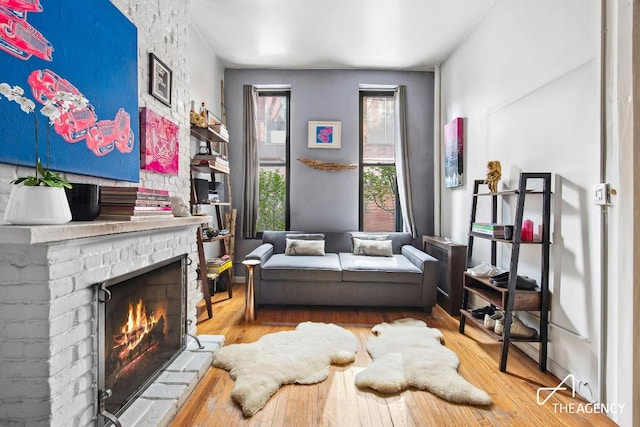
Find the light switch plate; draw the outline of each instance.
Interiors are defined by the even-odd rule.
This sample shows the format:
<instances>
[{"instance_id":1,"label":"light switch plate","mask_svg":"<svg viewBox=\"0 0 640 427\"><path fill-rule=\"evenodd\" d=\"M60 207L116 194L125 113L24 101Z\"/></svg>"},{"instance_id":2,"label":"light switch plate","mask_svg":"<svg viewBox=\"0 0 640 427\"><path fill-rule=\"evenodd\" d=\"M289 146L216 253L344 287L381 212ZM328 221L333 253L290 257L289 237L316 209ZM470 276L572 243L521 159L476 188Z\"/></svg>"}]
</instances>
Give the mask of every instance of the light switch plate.
<instances>
[{"instance_id":1,"label":"light switch plate","mask_svg":"<svg viewBox=\"0 0 640 427\"><path fill-rule=\"evenodd\" d=\"M609 184L605 183L600 183L593 186L593 203L597 205L609 205Z\"/></svg>"}]
</instances>

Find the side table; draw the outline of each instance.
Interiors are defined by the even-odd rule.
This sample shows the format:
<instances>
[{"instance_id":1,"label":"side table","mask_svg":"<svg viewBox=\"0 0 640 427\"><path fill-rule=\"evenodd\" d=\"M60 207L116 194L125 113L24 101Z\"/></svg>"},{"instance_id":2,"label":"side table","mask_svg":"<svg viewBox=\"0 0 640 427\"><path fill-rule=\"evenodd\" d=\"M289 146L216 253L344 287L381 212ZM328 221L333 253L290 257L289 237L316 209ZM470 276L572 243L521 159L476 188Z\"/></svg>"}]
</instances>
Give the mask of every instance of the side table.
<instances>
[{"instance_id":1,"label":"side table","mask_svg":"<svg viewBox=\"0 0 640 427\"><path fill-rule=\"evenodd\" d=\"M256 317L255 310L254 280L253 271L254 267L260 264L259 260L250 259L242 261L242 262L246 267L248 271L248 275L246 287L245 302L244 321L254 321Z\"/></svg>"},{"instance_id":2,"label":"side table","mask_svg":"<svg viewBox=\"0 0 640 427\"><path fill-rule=\"evenodd\" d=\"M437 279L438 293L437 298L438 304L442 307L452 316L459 316L462 303L462 298L463 280L466 260L467 248L464 244L456 243L442 237L436 236L423 236L423 251L432 256L438 260L437 273Z\"/></svg>"}]
</instances>

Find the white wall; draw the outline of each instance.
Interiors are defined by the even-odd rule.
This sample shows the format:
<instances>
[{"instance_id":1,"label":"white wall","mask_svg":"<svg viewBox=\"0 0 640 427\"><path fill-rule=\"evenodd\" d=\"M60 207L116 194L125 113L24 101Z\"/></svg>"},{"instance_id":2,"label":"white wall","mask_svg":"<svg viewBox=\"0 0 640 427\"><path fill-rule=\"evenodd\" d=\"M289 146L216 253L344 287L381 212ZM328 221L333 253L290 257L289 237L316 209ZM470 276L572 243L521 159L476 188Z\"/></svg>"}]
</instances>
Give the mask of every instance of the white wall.
<instances>
[{"instance_id":1,"label":"white wall","mask_svg":"<svg viewBox=\"0 0 640 427\"><path fill-rule=\"evenodd\" d=\"M502 185L515 186L520 171L543 172L548 171L554 174L552 217L552 271L550 277L552 295L549 355L549 369L562 379L570 371L583 383L577 390L587 398L598 399L598 341L600 336L601 230L599 208L591 203L591 187L600 180L600 0L544 0L535 2L504 0L496 0L484 19L441 67L442 125L458 116L465 118L465 186L441 191L441 234L466 242L473 180L485 178L487 160L500 160L502 164ZM521 252L520 274L537 275L538 252L525 247ZM521 347L537 359L537 352L531 344ZM506 248L501 256L502 266L508 268L508 253ZM502 208L505 217L513 214L513 208L506 204ZM536 223L535 204L526 212ZM535 322L536 318L523 313L524 321ZM478 263L484 259L476 255L472 263Z\"/></svg>"}]
</instances>

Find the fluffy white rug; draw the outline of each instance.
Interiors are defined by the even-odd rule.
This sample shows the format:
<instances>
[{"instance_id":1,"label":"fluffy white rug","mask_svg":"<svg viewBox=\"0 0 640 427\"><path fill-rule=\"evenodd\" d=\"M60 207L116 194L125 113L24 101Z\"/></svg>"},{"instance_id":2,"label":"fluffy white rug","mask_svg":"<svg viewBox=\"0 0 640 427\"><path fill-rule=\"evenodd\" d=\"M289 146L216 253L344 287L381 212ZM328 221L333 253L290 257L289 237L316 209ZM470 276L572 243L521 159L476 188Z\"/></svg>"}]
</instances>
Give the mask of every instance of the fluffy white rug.
<instances>
[{"instance_id":1,"label":"fluffy white rug","mask_svg":"<svg viewBox=\"0 0 640 427\"><path fill-rule=\"evenodd\" d=\"M472 385L459 375L457 371L460 361L454 352L442 345L443 335L438 329L428 328L424 322L416 319L402 319L389 323L382 323L373 327L372 332L377 336L370 339L365 347L373 359L372 365L355 375L355 382L358 387L374 389L382 393L395 393L412 386L422 390L426 390L448 401L478 405L489 405L493 402L488 394Z\"/></svg>"},{"instance_id":2,"label":"fluffy white rug","mask_svg":"<svg viewBox=\"0 0 640 427\"><path fill-rule=\"evenodd\" d=\"M284 384L296 383L303 384L319 383L328 377L330 364L345 364L353 361L358 347L358 341L352 333L333 324L305 322L299 324L295 330L267 334L254 343L228 345L217 350L214 355L213 366L228 370L235 382L232 392L232 398L239 403L245 416L251 416L261 409L272 395Z\"/></svg>"}]
</instances>

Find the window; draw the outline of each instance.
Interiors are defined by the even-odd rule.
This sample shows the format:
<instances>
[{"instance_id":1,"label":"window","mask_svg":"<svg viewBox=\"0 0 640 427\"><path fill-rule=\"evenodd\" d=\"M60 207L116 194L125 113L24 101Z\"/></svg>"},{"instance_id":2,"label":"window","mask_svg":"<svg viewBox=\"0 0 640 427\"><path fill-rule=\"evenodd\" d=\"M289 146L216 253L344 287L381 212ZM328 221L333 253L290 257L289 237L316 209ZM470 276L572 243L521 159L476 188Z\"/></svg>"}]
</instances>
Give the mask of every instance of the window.
<instances>
[{"instance_id":1,"label":"window","mask_svg":"<svg viewBox=\"0 0 640 427\"><path fill-rule=\"evenodd\" d=\"M270 92L259 92L257 110L259 171L259 200L256 230L260 233L266 230L287 230L289 223L288 207L289 143L289 111L290 91Z\"/></svg>"},{"instance_id":2,"label":"window","mask_svg":"<svg viewBox=\"0 0 640 427\"><path fill-rule=\"evenodd\" d=\"M360 91L360 229L364 231L396 231L401 229L401 216L398 204L395 159L394 137L395 123L395 100L392 92L370 92Z\"/></svg>"}]
</instances>

